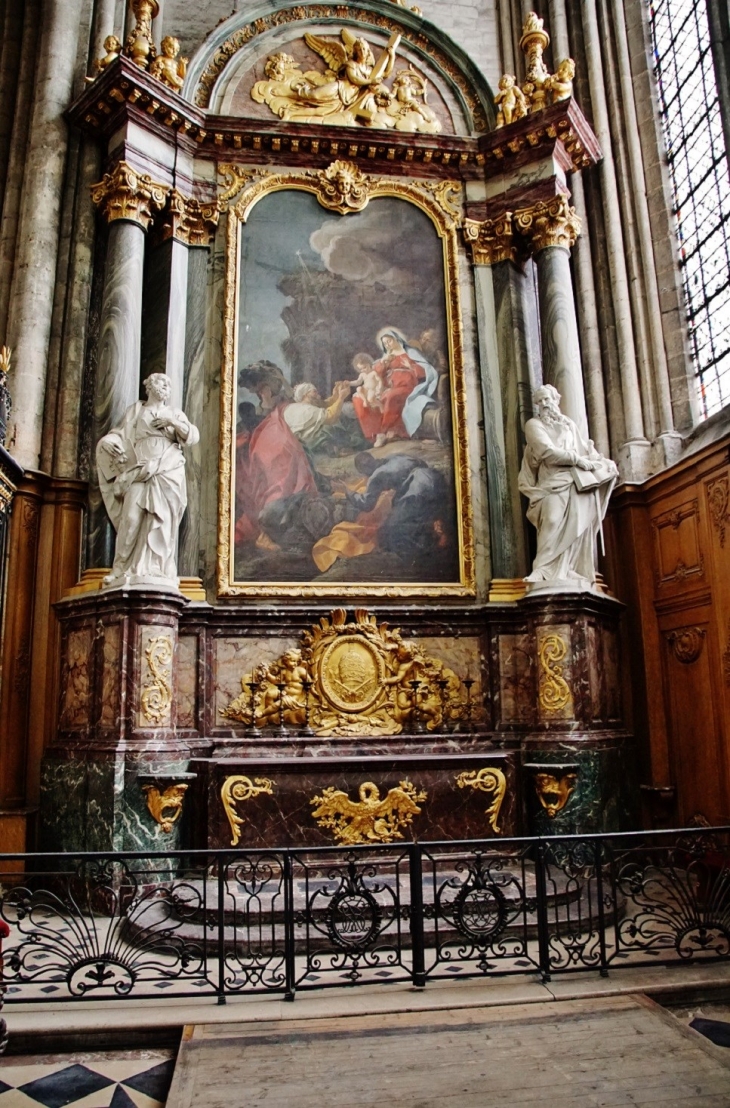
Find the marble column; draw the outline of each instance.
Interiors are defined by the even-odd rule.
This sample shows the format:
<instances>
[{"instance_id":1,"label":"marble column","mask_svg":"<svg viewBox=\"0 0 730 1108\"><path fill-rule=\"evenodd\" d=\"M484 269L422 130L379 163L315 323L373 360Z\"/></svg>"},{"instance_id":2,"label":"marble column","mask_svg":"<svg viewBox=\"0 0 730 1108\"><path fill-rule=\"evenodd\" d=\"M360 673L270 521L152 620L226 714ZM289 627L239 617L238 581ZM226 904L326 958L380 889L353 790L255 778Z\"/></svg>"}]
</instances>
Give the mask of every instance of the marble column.
<instances>
[{"instance_id":1,"label":"marble column","mask_svg":"<svg viewBox=\"0 0 730 1108\"><path fill-rule=\"evenodd\" d=\"M145 234L151 222L154 210L162 210L168 190L121 162L92 189L92 198L110 224L101 312L94 410L94 442L116 425L129 405L139 398ZM112 565L113 536L101 499L92 463L87 541L87 569Z\"/></svg>"},{"instance_id":2,"label":"marble column","mask_svg":"<svg viewBox=\"0 0 730 1108\"><path fill-rule=\"evenodd\" d=\"M534 311L530 314L528 277L517 261L517 247L510 214L506 213L501 219L465 222L464 234L471 251L474 268L486 455L489 486L490 546L493 579L505 582L524 577L530 566L517 480L524 443L521 430L531 413L531 385L539 370L538 338Z\"/></svg>"},{"instance_id":3,"label":"marble column","mask_svg":"<svg viewBox=\"0 0 730 1108\"><path fill-rule=\"evenodd\" d=\"M2 221L0 225L0 336L5 334L16 251L17 234L24 180L24 174L36 63L36 53L38 22L34 12L28 8L23 24L15 98L15 106L4 196L2 204Z\"/></svg>"},{"instance_id":4,"label":"marble column","mask_svg":"<svg viewBox=\"0 0 730 1108\"><path fill-rule=\"evenodd\" d=\"M14 92L18 74L24 6L19 0L12 0L0 9L0 27L2 34L0 41L0 211L2 207L7 175L12 131L14 116Z\"/></svg>"},{"instance_id":5,"label":"marble column","mask_svg":"<svg viewBox=\"0 0 730 1108\"><path fill-rule=\"evenodd\" d=\"M529 238L534 251L538 274L538 287L544 382L556 387L562 398L561 408L576 424L584 437L588 438L588 427L576 312L570 265L570 251L580 231L580 220L563 195L554 200L517 211L515 218L518 229Z\"/></svg>"},{"instance_id":6,"label":"marble column","mask_svg":"<svg viewBox=\"0 0 730 1108\"><path fill-rule=\"evenodd\" d=\"M92 67L94 62L104 56L106 52L104 48L104 39L110 35L118 32L118 37L122 38L123 28L117 28L117 0L95 0L94 9L94 15L90 48L90 67L89 72L93 72Z\"/></svg>"},{"instance_id":7,"label":"marble column","mask_svg":"<svg viewBox=\"0 0 730 1108\"><path fill-rule=\"evenodd\" d=\"M15 369L11 386L14 403L8 434L7 445L19 462L27 468L38 467L40 453L48 356L59 244L59 223L68 138L67 126L63 117L71 96L84 0L55 0L45 5L30 127L14 274L8 319L7 338L15 353Z\"/></svg>"}]
</instances>

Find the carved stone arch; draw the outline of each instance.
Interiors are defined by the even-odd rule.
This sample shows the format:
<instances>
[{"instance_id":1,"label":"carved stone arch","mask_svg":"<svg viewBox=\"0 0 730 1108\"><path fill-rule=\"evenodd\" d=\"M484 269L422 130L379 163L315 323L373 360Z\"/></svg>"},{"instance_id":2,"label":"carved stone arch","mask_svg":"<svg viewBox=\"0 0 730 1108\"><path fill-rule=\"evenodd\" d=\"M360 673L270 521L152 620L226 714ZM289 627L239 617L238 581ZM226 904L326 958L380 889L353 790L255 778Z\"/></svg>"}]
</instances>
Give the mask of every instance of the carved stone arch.
<instances>
[{"instance_id":1,"label":"carved stone arch","mask_svg":"<svg viewBox=\"0 0 730 1108\"><path fill-rule=\"evenodd\" d=\"M493 94L485 78L463 50L427 20L390 0L372 0L356 5L295 4L283 5L272 11L271 5L260 1L236 13L213 30L191 61L182 95L195 105L217 114L243 114L238 110L231 112L231 84L264 58L285 48L287 43L302 38L305 32L336 37L343 26L366 38L374 48L383 47L392 33L401 34L399 56L404 65L413 66L427 78L431 87L447 106L453 123L453 133L462 135L490 130L494 125Z\"/></svg>"}]
</instances>

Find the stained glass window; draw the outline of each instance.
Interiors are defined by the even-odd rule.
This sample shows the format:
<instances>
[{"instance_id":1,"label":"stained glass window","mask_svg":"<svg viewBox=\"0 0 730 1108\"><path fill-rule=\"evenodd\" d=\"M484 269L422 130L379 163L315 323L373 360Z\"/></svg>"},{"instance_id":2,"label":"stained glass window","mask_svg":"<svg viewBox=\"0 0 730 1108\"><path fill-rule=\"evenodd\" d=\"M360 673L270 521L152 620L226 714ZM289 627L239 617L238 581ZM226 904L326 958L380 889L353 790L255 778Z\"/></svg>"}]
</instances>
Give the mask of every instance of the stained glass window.
<instances>
[{"instance_id":1,"label":"stained glass window","mask_svg":"<svg viewBox=\"0 0 730 1108\"><path fill-rule=\"evenodd\" d=\"M650 3L650 21L653 40L654 60L680 246L680 261L688 309L690 336L698 380L702 414L708 416L730 402L730 175L714 67L706 3L714 0L656 0Z\"/></svg>"}]
</instances>

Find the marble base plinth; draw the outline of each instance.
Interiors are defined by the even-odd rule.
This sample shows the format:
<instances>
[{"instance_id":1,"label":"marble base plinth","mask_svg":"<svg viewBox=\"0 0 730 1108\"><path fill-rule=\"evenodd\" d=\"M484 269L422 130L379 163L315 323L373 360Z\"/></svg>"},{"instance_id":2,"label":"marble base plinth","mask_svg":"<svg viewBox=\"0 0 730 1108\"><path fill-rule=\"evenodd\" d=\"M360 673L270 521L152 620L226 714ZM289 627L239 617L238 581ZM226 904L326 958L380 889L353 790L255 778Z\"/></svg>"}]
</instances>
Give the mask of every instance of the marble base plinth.
<instances>
[{"instance_id":1,"label":"marble base plinth","mask_svg":"<svg viewBox=\"0 0 730 1108\"><path fill-rule=\"evenodd\" d=\"M519 833L522 807L518 753L489 750L478 754L300 758L260 759L203 759L191 761L191 769L197 774L193 807L195 811L195 847L220 849L232 846L235 836L224 800L226 780L245 778L256 788L256 782L266 781L265 790L234 803L234 812L241 821L237 826L239 848L338 845L333 829L322 826L312 813L319 807L312 801L330 787L345 794L354 805L360 802L360 787L367 782L375 785L382 801L404 781L409 781L424 798L417 801L420 812L400 828L400 836L392 841L429 841L491 838ZM485 769L496 769L503 778L506 791L492 822L486 812L495 799L495 791L483 791L466 783ZM381 824L376 823L373 836L362 841L389 841L378 837Z\"/></svg>"}]
</instances>

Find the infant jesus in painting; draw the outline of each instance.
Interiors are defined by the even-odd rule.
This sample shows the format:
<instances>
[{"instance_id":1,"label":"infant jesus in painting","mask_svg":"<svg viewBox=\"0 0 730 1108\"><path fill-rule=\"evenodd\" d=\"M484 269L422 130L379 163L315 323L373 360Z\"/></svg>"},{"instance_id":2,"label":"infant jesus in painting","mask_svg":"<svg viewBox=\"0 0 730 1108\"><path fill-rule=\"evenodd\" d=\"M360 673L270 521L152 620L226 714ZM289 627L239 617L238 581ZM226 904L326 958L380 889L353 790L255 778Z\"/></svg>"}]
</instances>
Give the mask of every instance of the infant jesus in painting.
<instances>
[{"instance_id":1,"label":"infant jesus in painting","mask_svg":"<svg viewBox=\"0 0 730 1108\"><path fill-rule=\"evenodd\" d=\"M374 367L373 359L366 353L360 353L354 356L352 364L359 375L356 380L349 383L355 391L354 396L360 397L369 408L382 408L381 399L384 385L381 375Z\"/></svg>"}]
</instances>

